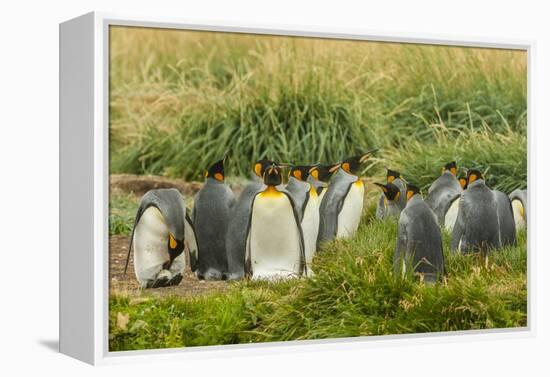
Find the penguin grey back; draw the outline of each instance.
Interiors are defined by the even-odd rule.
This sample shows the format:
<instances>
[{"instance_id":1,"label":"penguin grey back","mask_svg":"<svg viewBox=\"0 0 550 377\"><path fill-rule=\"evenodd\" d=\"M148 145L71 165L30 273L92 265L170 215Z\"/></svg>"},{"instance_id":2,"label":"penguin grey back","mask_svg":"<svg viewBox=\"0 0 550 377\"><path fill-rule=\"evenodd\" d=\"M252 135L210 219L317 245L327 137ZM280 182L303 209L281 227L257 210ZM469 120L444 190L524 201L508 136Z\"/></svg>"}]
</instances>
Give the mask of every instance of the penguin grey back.
<instances>
[{"instance_id":1,"label":"penguin grey back","mask_svg":"<svg viewBox=\"0 0 550 377\"><path fill-rule=\"evenodd\" d=\"M199 248L197 275L200 279L213 279L218 280L226 277L228 267L226 247L225 246L225 237L230 217L230 209L233 205L235 201L234 195L230 188L222 181L218 181L211 178L207 178L206 182L199 192L195 196L193 212L193 220Z\"/></svg>"},{"instance_id":2,"label":"penguin grey back","mask_svg":"<svg viewBox=\"0 0 550 377\"><path fill-rule=\"evenodd\" d=\"M185 208L183 205L184 198L177 189L171 188L169 189L156 189L148 191L142 198L136 216L134 224L134 229L147 208L153 206L159 209L163 216L171 233L177 240L184 240L185 214Z\"/></svg>"},{"instance_id":3,"label":"penguin grey back","mask_svg":"<svg viewBox=\"0 0 550 377\"><path fill-rule=\"evenodd\" d=\"M434 212L436 215L440 226L443 226L445 221L445 215L452 203L462 192L462 188L458 180L455 175L448 171L446 171L434 181L430 187L426 198L426 202Z\"/></svg>"},{"instance_id":4,"label":"penguin grey back","mask_svg":"<svg viewBox=\"0 0 550 377\"><path fill-rule=\"evenodd\" d=\"M307 204L309 197L309 186L307 182L301 181L291 176L285 188L286 191L291 195L297 212L299 217L299 221L301 222L303 217L305 208Z\"/></svg>"},{"instance_id":5,"label":"penguin grey back","mask_svg":"<svg viewBox=\"0 0 550 377\"><path fill-rule=\"evenodd\" d=\"M338 216L342 208L345 198L349 191L351 186L358 178L357 176L347 173L343 169L339 169L333 176L331 181L320 205L320 225L318 239L318 244L323 241L331 240L335 238L338 227Z\"/></svg>"},{"instance_id":6,"label":"penguin grey back","mask_svg":"<svg viewBox=\"0 0 550 377\"><path fill-rule=\"evenodd\" d=\"M416 272L423 274L426 281L434 281L443 276L445 271L444 264L444 259L440 229L435 215L428 205L424 202L419 194L415 194L408 202L399 219L397 244L394 256L394 271L401 274L403 266L405 269L412 268Z\"/></svg>"},{"instance_id":7,"label":"penguin grey back","mask_svg":"<svg viewBox=\"0 0 550 377\"><path fill-rule=\"evenodd\" d=\"M226 244L228 268L228 279L232 280L241 279L245 272L244 268L246 252L246 245L252 207L252 203L256 195L266 187L263 182L255 181L248 184L244 189L230 211L230 220L227 228L226 237Z\"/></svg>"},{"instance_id":8,"label":"penguin grey back","mask_svg":"<svg viewBox=\"0 0 550 377\"><path fill-rule=\"evenodd\" d=\"M485 181L481 179L467 185L467 189L462 193L456 222L452 232L451 250L455 251L457 250L461 252L474 251L486 252L490 248L501 248L499 233L497 205L493 191L485 185Z\"/></svg>"},{"instance_id":9,"label":"penguin grey back","mask_svg":"<svg viewBox=\"0 0 550 377\"><path fill-rule=\"evenodd\" d=\"M497 210L499 227L501 246L512 246L516 244L516 229L511 201L507 195L501 191L493 190L493 191L497 205Z\"/></svg>"}]
</instances>

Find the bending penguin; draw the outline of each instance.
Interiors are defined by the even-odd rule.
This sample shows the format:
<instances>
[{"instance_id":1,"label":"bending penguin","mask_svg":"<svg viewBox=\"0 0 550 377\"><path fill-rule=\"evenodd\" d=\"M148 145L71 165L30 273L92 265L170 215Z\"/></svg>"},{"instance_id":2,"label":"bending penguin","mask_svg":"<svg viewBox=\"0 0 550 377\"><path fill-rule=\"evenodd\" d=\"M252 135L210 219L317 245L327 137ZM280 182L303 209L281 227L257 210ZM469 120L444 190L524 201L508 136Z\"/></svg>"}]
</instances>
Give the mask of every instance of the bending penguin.
<instances>
[{"instance_id":1,"label":"bending penguin","mask_svg":"<svg viewBox=\"0 0 550 377\"><path fill-rule=\"evenodd\" d=\"M527 227L527 190L516 189L511 193L509 197L511 201L513 212L514 220L517 232Z\"/></svg>"},{"instance_id":2,"label":"bending penguin","mask_svg":"<svg viewBox=\"0 0 550 377\"><path fill-rule=\"evenodd\" d=\"M230 209L235 201L234 194L224 181L225 177L224 170L225 157L212 165L205 174L206 180L204 185L194 197L193 218L199 250L198 260L190 266L200 280L226 280L228 271L228 260L225 242L225 237L230 219Z\"/></svg>"},{"instance_id":3,"label":"bending penguin","mask_svg":"<svg viewBox=\"0 0 550 377\"><path fill-rule=\"evenodd\" d=\"M225 240L227 253L228 271L227 279L231 280L236 280L244 277L245 269L244 270L247 237L253 199L265 186L263 182L263 175L266 169L276 163L270 160L263 159L256 162L253 167L253 171L252 182L247 185L243 190L230 211L230 220L227 229Z\"/></svg>"},{"instance_id":4,"label":"bending penguin","mask_svg":"<svg viewBox=\"0 0 550 377\"><path fill-rule=\"evenodd\" d=\"M399 216L400 211L406 206L406 183L400 173L393 170L387 169L387 182L388 186L376 183L380 188L381 186L383 192L380 196L379 200L377 204L376 215L376 219L385 219L386 217Z\"/></svg>"},{"instance_id":5,"label":"bending penguin","mask_svg":"<svg viewBox=\"0 0 550 377\"><path fill-rule=\"evenodd\" d=\"M496 197L491 189L487 187L480 171L473 169L469 169L467 175L467 187L461 197L456 222L452 231L451 250L464 253L469 251L486 252L492 249L501 247L499 220Z\"/></svg>"},{"instance_id":6,"label":"bending penguin","mask_svg":"<svg viewBox=\"0 0 550 377\"><path fill-rule=\"evenodd\" d=\"M413 185L407 184L406 198L407 202L405 209L401 212L399 220L398 231L397 244L394 256L394 271L399 274L403 275L410 270L422 275L425 281L434 282L443 276L445 272L442 242L439 225L436 216L429 206L423 201L419 188Z\"/></svg>"},{"instance_id":7,"label":"bending penguin","mask_svg":"<svg viewBox=\"0 0 550 377\"><path fill-rule=\"evenodd\" d=\"M442 173L432 184L428 190L428 194L426 198L426 202L434 212L438 219L438 223L443 227L450 231L454 225L458 211L459 200L462 192L462 187L459 181L456 177L457 173L456 161L452 161L444 166Z\"/></svg>"},{"instance_id":8,"label":"bending penguin","mask_svg":"<svg viewBox=\"0 0 550 377\"><path fill-rule=\"evenodd\" d=\"M308 178L308 182L314 187L318 195L320 204L328 188L328 182L335 171L337 171L341 164L339 162L338 164L326 165L319 164L315 165L315 169L311 171L311 173Z\"/></svg>"},{"instance_id":9,"label":"bending penguin","mask_svg":"<svg viewBox=\"0 0 550 377\"><path fill-rule=\"evenodd\" d=\"M365 190L363 182L356 174L361 164L367 161L371 154L378 149L374 149L360 155L354 156L343 161L340 168L333 176L330 184L320 206L320 226L318 239L318 243L336 238L347 237L352 236L357 230L361 216L363 207Z\"/></svg>"},{"instance_id":10,"label":"bending penguin","mask_svg":"<svg viewBox=\"0 0 550 377\"><path fill-rule=\"evenodd\" d=\"M187 213L183 196L175 189L156 189L146 193L141 200L134 222L125 269L125 274L127 269L131 251L133 246L134 271L142 288L152 288L177 285L182 281L185 263L184 245L187 245L192 259L197 257L198 249L194 228L192 222Z\"/></svg>"},{"instance_id":11,"label":"bending penguin","mask_svg":"<svg viewBox=\"0 0 550 377\"><path fill-rule=\"evenodd\" d=\"M319 223L320 219L319 212L319 199L316 189L309 183L309 179L310 174L316 174L317 170L317 166L292 166L289 173L289 180L285 188L291 195L294 201L295 207L298 212L304 240L304 250L307 267L308 276L312 276L311 263L316 250L316 245L319 229Z\"/></svg>"},{"instance_id":12,"label":"bending penguin","mask_svg":"<svg viewBox=\"0 0 550 377\"><path fill-rule=\"evenodd\" d=\"M282 279L296 277L306 273L307 267L305 261L304 241L300 224L300 217L291 195L286 190L277 188L282 182L281 172L274 163L264 172L264 181L265 187L255 195L251 205L251 214L247 234L245 273L253 279Z\"/></svg>"},{"instance_id":13,"label":"bending penguin","mask_svg":"<svg viewBox=\"0 0 550 377\"><path fill-rule=\"evenodd\" d=\"M385 184L374 183L382 189L383 193L382 204L378 203L378 206L376 216L379 219L383 219L392 217L399 218L399 216L404 207L402 207L401 200L402 196L406 201L406 194L402 195L400 189L393 183L390 182Z\"/></svg>"}]
</instances>

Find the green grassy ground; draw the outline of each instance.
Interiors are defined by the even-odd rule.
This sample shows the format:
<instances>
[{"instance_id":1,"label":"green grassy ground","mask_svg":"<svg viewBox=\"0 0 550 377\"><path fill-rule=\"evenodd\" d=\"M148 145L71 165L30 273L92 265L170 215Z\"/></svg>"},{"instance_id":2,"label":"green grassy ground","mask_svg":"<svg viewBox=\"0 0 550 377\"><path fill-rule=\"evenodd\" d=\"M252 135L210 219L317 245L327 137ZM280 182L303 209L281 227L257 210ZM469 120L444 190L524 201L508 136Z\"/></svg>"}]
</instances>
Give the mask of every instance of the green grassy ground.
<instances>
[{"instance_id":1,"label":"green grassy ground","mask_svg":"<svg viewBox=\"0 0 550 377\"><path fill-rule=\"evenodd\" d=\"M322 251L314 260L315 277L278 283L236 281L225 293L211 293L204 296L183 298L177 296L156 298L145 293L139 298L117 295L110 297L110 347L111 351L156 348L345 337L526 326L527 311L526 268L527 264L526 235L521 232L517 247L507 248L491 254L485 258L478 255L453 255L449 249L449 234L444 234L447 276L442 284L426 285L413 276L397 277L392 272L392 257L396 239L396 223L392 220L381 222L373 218L374 206L367 209L357 235L350 240L338 240L325 244ZM128 322L121 326L118 317L128 318Z\"/></svg>"}]
</instances>

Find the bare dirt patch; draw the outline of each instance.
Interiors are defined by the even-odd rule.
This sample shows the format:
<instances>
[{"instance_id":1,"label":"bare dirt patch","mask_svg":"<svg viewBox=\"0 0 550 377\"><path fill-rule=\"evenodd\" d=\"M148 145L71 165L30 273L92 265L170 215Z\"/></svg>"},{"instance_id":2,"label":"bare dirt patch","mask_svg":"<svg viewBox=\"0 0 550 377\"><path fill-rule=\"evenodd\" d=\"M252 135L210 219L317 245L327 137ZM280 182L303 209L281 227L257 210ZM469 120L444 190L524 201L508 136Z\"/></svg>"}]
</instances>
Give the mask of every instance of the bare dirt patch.
<instances>
[{"instance_id":1,"label":"bare dirt patch","mask_svg":"<svg viewBox=\"0 0 550 377\"><path fill-rule=\"evenodd\" d=\"M110 190L118 190L126 192L133 192L136 196L141 196L151 189L168 188L176 188L184 195L194 195L202 187L202 183L198 182L189 182L179 179L171 179L159 176L143 175L114 174L110 176Z\"/></svg>"},{"instance_id":2,"label":"bare dirt patch","mask_svg":"<svg viewBox=\"0 0 550 377\"><path fill-rule=\"evenodd\" d=\"M109 284L110 292L115 294L126 295L133 297L137 297L145 295L162 296L176 295L179 296L195 296L215 291L222 291L226 289L230 283L223 281L204 281L198 280L194 274L190 271L188 260L184 273L184 278L178 286L149 289L141 289L135 276L132 258L131 257L126 276L124 273L124 268L128 250L129 240L129 236L111 236L109 242L109 259L110 265Z\"/></svg>"}]
</instances>

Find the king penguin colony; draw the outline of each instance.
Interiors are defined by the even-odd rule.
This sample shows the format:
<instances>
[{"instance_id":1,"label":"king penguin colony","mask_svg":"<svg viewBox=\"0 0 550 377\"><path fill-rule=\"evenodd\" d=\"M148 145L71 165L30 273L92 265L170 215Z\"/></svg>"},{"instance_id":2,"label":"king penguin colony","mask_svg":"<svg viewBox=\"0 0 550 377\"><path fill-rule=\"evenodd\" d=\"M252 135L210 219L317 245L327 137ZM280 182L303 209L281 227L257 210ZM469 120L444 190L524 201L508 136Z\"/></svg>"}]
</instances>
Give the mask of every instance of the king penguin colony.
<instances>
[{"instance_id":1,"label":"king penguin colony","mask_svg":"<svg viewBox=\"0 0 550 377\"><path fill-rule=\"evenodd\" d=\"M294 165L277 163L268 159L259 160L252 166L252 178L236 199L231 189L225 182L225 156L207 169L205 183L195 197L192 216L186 208L184 197L175 189L157 189L147 192L142 198L135 217L126 264L126 271L132 250L135 275L142 288L155 288L181 284L185 267L185 249L189 255L190 267L199 279L217 280L222 279L236 280L244 278L272 280L312 276L312 262L321 242L337 238L352 237L357 230L363 209L365 185L356 173L376 149L332 164ZM460 252L488 252L516 242L516 233L527 226L527 191L519 188L508 195L487 187L480 170L468 169L467 177L458 177L455 161L445 164L441 175L431 184L425 202L417 186L408 183L398 171L387 169L386 184L375 183L382 191L377 205L376 218L398 221L398 235L394 258L394 269L398 275L411 272L422 276L425 281L436 281L445 274L440 228L451 232L451 249ZM289 168L287 185L283 184L282 171Z\"/></svg>"}]
</instances>

